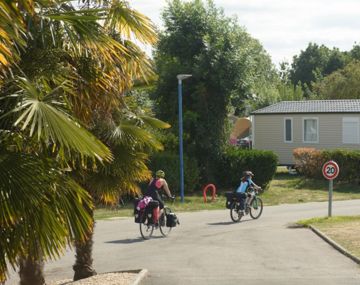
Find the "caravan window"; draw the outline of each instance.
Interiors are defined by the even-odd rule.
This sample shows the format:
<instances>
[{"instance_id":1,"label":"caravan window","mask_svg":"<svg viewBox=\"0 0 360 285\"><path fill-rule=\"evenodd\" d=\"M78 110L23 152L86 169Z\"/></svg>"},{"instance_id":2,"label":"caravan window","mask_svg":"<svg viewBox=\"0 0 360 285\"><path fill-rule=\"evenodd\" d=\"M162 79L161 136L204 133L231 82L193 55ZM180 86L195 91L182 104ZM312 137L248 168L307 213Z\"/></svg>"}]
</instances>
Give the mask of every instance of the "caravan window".
<instances>
[{"instance_id":1,"label":"caravan window","mask_svg":"<svg viewBox=\"0 0 360 285\"><path fill-rule=\"evenodd\" d=\"M303 118L303 142L306 143L318 143L318 136L319 138L318 131L318 118Z\"/></svg>"},{"instance_id":2,"label":"caravan window","mask_svg":"<svg viewBox=\"0 0 360 285\"><path fill-rule=\"evenodd\" d=\"M359 142L359 118L353 117L345 117L343 118L342 127L342 131L343 143L346 144L358 144Z\"/></svg>"},{"instance_id":3,"label":"caravan window","mask_svg":"<svg viewBox=\"0 0 360 285\"><path fill-rule=\"evenodd\" d=\"M293 119L291 118L284 118L284 141L287 142L293 142Z\"/></svg>"}]
</instances>

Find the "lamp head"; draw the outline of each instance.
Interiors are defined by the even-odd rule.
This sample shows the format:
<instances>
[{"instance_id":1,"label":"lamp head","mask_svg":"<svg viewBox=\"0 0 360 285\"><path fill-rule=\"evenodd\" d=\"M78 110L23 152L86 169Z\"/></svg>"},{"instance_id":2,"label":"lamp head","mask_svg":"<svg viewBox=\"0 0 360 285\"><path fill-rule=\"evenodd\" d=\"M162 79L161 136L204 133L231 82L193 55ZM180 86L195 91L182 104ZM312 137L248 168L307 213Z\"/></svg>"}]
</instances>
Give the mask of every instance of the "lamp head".
<instances>
[{"instance_id":1,"label":"lamp head","mask_svg":"<svg viewBox=\"0 0 360 285\"><path fill-rule=\"evenodd\" d=\"M178 74L177 77L178 80L182 80L186 79L190 77L192 77L192 75L190 74Z\"/></svg>"}]
</instances>

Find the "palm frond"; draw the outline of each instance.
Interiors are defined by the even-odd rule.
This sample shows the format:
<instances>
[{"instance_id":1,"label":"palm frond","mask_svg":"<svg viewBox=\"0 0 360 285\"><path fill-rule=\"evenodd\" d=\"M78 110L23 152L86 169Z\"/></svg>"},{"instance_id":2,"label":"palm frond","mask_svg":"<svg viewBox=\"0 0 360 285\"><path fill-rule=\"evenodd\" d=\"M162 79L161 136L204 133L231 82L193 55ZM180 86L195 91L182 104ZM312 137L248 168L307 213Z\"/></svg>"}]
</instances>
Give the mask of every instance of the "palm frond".
<instances>
[{"instance_id":1,"label":"palm frond","mask_svg":"<svg viewBox=\"0 0 360 285\"><path fill-rule=\"evenodd\" d=\"M171 127L171 125L154 117L146 116L147 115L143 115L139 117L147 126L158 129L166 129Z\"/></svg>"},{"instance_id":2,"label":"palm frond","mask_svg":"<svg viewBox=\"0 0 360 285\"><path fill-rule=\"evenodd\" d=\"M52 96L56 90L52 90L44 89L48 92L45 94L34 86L27 78L19 78L18 83L20 90L16 93L23 99L15 109L10 112L21 113L13 125L20 126L22 130L29 130L29 136L37 135L38 140L53 145L53 149L58 149L60 154L66 151L69 155L72 151L78 153L83 156L95 159L104 160L111 160L111 151L95 137L78 123L69 115L63 111L60 107L63 103L55 100Z\"/></svg>"},{"instance_id":3,"label":"palm frond","mask_svg":"<svg viewBox=\"0 0 360 285\"><path fill-rule=\"evenodd\" d=\"M126 39L130 39L134 37L143 43L150 44L155 44L157 40L157 37L154 25L149 18L135 10L130 8L125 1L112 1L109 14L105 22L105 27L107 27L111 30L114 30L122 35Z\"/></svg>"},{"instance_id":4,"label":"palm frond","mask_svg":"<svg viewBox=\"0 0 360 285\"><path fill-rule=\"evenodd\" d=\"M84 190L61 171L53 161L30 155L1 151L0 158L0 273L7 273L7 263L13 266L17 264L19 256L30 256L35 259L44 256L48 258L55 258L59 256L67 245L74 239L84 239L92 223L92 219L87 210L92 208L91 198Z\"/></svg>"}]
</instances>

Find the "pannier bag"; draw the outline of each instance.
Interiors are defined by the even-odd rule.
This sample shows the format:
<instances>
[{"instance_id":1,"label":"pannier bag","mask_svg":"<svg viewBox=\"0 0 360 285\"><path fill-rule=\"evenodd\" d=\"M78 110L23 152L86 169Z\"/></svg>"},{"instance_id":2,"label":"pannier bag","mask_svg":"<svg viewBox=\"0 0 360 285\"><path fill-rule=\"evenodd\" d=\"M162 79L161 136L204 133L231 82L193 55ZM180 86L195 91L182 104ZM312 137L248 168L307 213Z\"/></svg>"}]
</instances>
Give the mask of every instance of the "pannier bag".
<instances>
[{"instance_id":1,"label":"pannier bag","mask_svg":"<svg viewBox=\"0 0 360 285\"><path fill-rule=\"evenodd\" d=\"M145 211L148 222L148 224L153 224L157 222L159 218L160 210L159 206L159 202L155 200L152 201L151 200L147 206L146 205Z\"/></svg>"},{"instance_id":2,"label":"pannier bag","mask_svg":"<svg viewBox=\"0 0 360 285\"><path fill-rule=\"evenodd\" d=\"M141 199L139 198L135 198L134 201L134 211L135 223L140 223L142 222L141 219L142 216L144 217L142 218L146 217L141 214L143 213L143 210L141 210L138 208L138 204Z\"/></svg>"},{"instance_id":3,"label":"pannier bag","mask_svg":"<svg viewBox=\"0 0 360 285\"><path fill-rule=\"evenodd\" d=\"M225 193L226 199L226 205L225 205L227 209L230 209L233 202L234 197L236 197L236 193L232 192L227 192Z\"/></svg>"},{"instance_id":4,"label":"pannier bag","mask_svg":"<svg viewBox=\"0 0 360 285\"><path fill-rule=\"evenodd\" d=\"M176 227L179 222L179 221L176 215L174 214L176 213L168 213L170 214L166 214L166 227Z\"/></svg>"},{"instance_id":5,"label":"pannier bag","mask_svg":"<svg viewBox=\"0 0 360 285\"><path fill-rule=\"evenodd\" d=\"M135 223L141 223L145 221L146 217L144 214L143 216L144 210L135 210L134 216L135 218Z\"/></svg>"}]
</instances>

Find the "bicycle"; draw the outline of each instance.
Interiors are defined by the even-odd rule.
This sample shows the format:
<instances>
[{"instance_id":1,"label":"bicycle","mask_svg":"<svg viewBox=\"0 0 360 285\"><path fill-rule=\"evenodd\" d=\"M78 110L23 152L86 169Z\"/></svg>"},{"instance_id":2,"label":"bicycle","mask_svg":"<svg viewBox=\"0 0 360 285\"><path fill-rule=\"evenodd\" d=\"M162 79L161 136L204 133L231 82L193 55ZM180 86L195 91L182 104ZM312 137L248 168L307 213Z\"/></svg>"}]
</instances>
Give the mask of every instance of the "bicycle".
<instances>
[{"instance_id":1,"label":"bicycle","mask_svg":"<svg viewBox=\"0 0 360 285\"><path fill-rule=\"evenodd\" d=\"M237 197L233 196L232 201L230 207L230 216L233 222L239 222L243 216L250 214L251 218L253 219L257 219L261 216L263 209L263 203L262 199L258 196L259 191L253 188L255 187L249 187L247 191L246 192L245 211L241 211L240 208L240 203Z\"/></svg>"},{"instance_id":2,"label":"bicycle","mask_svg":"<svg viewBox=\"0 0 360 285\"><path fill-rule=\"evenodd\" d=\"M167 237L170 233L173 227L180 223L179 222L176 216L169 207L165 205L161 214L158 219L154 218L153 212L149 212L153 209L145 209L141 211L140 216L140 220L139 227L141 236L146 240L151 238L153 234L154 230L159 229L163 237ZM175 196L168 198L173 201L175 200ZM175 221L171 220L175 218Z\"/></svg>"}]
</instances>

